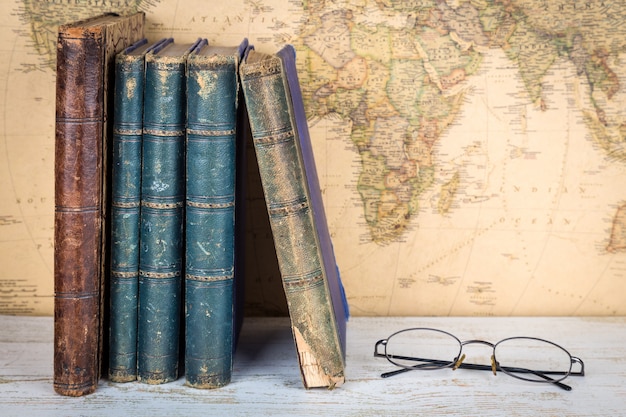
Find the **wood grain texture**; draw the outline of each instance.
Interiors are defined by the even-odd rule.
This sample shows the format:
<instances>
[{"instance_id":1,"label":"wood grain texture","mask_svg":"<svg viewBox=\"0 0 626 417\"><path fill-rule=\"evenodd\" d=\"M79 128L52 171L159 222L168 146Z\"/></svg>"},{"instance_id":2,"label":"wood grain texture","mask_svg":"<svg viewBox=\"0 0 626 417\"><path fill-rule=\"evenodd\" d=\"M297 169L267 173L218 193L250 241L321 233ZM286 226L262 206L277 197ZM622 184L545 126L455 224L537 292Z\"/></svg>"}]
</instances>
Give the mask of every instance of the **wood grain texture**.
<instances>
[{"instance_id":1,"label":"wood grain texture","mask_svg":"<svg viewBox=\"0 0 626 417\"><path fill-rule=\"evenodd\" d=\"M625 416L626 409L626 318L352 318L348 325L346 383L335 390L319 389L306 390L302 386L288 320L283 318L245 318L231 382L228 386L208 392L184 386L184 377L168 384L153 386L137 383L118 384L101 379L97 392L82 398L67 398L55 394L52 388L52 318L0 316L0 409L3 416L45 415L50 416L85 415L89 416L162 415L319 416ZM560 344L585 361L586 376L566 379L573 389L569 393L549 385L526 382L500 374L467 370L411 372L384 380L378 375L393 368L386 360L373 357L374 342L401 328L427 326L448 330L464 340L477 338L494 342L509 336L520 335L543 337ZM489 354L487 346L467 346L468 359L477 362Z\"/></svg>"}]
</instances>

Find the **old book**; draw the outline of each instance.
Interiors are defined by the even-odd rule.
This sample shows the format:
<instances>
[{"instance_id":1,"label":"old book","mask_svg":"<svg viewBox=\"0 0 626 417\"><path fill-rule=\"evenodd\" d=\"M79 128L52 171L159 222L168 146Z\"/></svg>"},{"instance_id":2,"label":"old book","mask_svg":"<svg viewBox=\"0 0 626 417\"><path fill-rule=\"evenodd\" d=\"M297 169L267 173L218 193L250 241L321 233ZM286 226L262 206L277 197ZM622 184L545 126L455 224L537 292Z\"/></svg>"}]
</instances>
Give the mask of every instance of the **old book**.
<instances>
[{"instance_id":1,"label":"old book","mask_svg":"<svg viewBox=\"0 0 626 417\"><path fill-rule=\"evenodd\" d=\"M247 40L234 47L211 46L205 43L188 56L187 99L186 197L185 318L186 329L185 368L187 384L196 388L216 388L229 384L232 371L233 345L235 338L235 222L237 161L238 69L241 57L247 45Z\"/></svg>"},{"instance_id":2,"label":"old book","mask_svg":"<svg viewBox=\"0 0 626 417\"><path fill-rule=\"evenodd\" d=\"M111 125L109 121L112 95L108 92L112 81L115 54L136 41L142 38L145 18L143 12L128 16L107 15L60 26L58 32L56 91L54 262L55 311L54 340L54 389L58 394L78 396L90 393L96 389L101 370L103 345L105 272L106 255L103 249L107 247L107 179L110 173L107 155L110 151Z\"/></svg>"},{"instance_id":3,"label":"old book","mask_svg":"<svg viewBox=\"0 0 626 417\"><path fill-rule=\"evenodd\" d=\"M142 170L140 232L138 337L138 380L146 383L159 384L177 379L179 374L179 348L181 327L183 252L184 238L183 234L185 187L186 78L186 60L189 53L197 44L179 44L171 42L164 47L146 54L142 151Z\"/></svg>"},{"instance_id":4,"label":"old book","mask_svg":"<svg viewBox=\"0 0 626 417\"><path fill-rule=\"evenodd\" d=\"M163 39L153 43L143 38L116 55L115 67L111 195L111 242L109 341L109 364L108 375L112 382L126 382L135 380L137 373L137 327L138 305L139 249L141 180L141 156L143 117L143 97L146 53L166 44L167 40Z\"/></svg>"},{"instance_id":5,"label":"old book","mask_svg":"<svg viewBox=\"0 0 626 417\"><path fill-rule=\"evenodd\" d=\"M241 66L240 73L258 164L278 261L287 300L292 330L299 358L300 367L305 387L336 387L344 382L347 305L333 251L324 211L295 64L295 49L291 46L287 46L274 55L250 51Z\"/></svg>"}]
</instances>

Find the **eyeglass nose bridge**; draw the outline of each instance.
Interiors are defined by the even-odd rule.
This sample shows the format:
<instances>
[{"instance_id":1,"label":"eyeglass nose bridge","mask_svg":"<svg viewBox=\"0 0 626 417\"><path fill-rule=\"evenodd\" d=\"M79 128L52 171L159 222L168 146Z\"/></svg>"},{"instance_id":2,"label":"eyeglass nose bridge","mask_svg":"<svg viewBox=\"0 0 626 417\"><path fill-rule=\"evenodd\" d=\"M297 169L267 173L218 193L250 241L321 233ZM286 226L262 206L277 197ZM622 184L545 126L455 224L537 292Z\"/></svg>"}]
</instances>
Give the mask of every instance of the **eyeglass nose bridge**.
<instances>
[{"instance_id":1,"label":"eyeglass nose bridge","mask_svg":"<svg viewBox=\"0 0 626 417\"><path fill-rule=\"evenodd\" d=\"M476 339L472 339L474 340L470 340L461 342L461 346L464 346L470 344L481 344L486 345L492 348L493 349L495 348L495 344L487 341Z\"/></svg>"},{"instance_id":2,"label":"eyeglass nose bridge","mask_svg":"<svg viewBox=\"0 0 626 417\"><path fill-rule=\"evenodd\" d=\"M492 374L497 375L497 369L499 368L499 364L496 360L495 355L495 344L491 342L486 341L477 339L471 339L473 340L461 341L461 347L471 344L480 344L488 346L492 349L492 353L490 357ZM452 369L455 370L461 367L462 363L465 359L465 355L463 352L460 357L455 359L455 363Z\"/></svg>"}]
</instances>

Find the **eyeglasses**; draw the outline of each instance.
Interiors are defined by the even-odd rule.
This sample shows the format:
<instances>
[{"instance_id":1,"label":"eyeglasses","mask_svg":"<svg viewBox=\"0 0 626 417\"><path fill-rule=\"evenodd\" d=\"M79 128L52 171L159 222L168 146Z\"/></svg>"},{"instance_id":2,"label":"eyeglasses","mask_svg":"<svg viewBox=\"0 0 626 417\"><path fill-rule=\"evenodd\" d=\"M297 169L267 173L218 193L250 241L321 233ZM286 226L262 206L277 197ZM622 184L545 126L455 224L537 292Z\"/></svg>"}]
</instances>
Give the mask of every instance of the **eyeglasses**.
<instances>
[{"instance_id":1,"label":"eyeglasses","mask_svg":"<svg viewBox=\"0 0 626 417\"><path fill-rule=\"evenodd\" d=\"M550 383L569 391L571 387L560 382L569 376L584 376L584 363L580 358L572 356L569 352L560 346L547 340L531 337L515 337L507 338L495 343L479 340L462 341L450 333L441 330L429 328L411 328L396 332L387 338L376 342L374 357L384 357L393 364L402 368L391 372L384 373L380 376L384 378L412 370L429 370L445 368L459 369L490 370L495 376L498 370L515 378L533 382ZM483 344L492 347L491 365L464 363L465 356L462 352L463 346L470 344ZM577 371L572 371L575 364L581 368Z\"/></svg>"}]
</instances>

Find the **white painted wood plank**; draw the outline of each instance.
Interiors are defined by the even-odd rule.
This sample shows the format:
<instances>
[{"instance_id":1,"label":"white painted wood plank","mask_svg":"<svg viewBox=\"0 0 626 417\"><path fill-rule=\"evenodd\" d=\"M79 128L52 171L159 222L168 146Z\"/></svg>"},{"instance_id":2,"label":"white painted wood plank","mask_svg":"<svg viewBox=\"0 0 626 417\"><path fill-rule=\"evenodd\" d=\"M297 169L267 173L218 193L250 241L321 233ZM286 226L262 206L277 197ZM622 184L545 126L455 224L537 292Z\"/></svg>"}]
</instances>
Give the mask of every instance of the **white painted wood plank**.
<instances>
[{"instance_id":1,"label":"white painted wood plank","mask_svg":"<svg viewBox=\"0 0 626 417\"><path fill-rule=\"evenodd\" d=\"M351 318L348 329L347 383L332 391L322 389L306 390L302 387L287 319L246 318L231 384L218 390L206 391L186 387L183 379L166 385L152 386L138 383L116 384L102 380L96 393L80 398L67 398L55 394L52 388L52 317L0 317L0 416L66 416L70 415L111 416L171 415L302 416L415 416L626 416L626 318L381 318ZM567 392L550 385L525 382L500 374L467 370L416 371L386 379L379 378L379 374L393 368L386 360L373 357L374 343L399 329L416 326L436 327L456 334L461 340L480 339L495 342L506 337L519 335L542 337L554 341L585 361L587 376L566 379L574 390ZM488 346L467 346L468 361L478 362L490 354Z\"/></svg>"}]
</instances>

